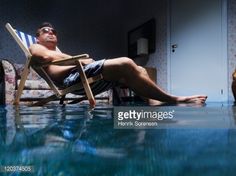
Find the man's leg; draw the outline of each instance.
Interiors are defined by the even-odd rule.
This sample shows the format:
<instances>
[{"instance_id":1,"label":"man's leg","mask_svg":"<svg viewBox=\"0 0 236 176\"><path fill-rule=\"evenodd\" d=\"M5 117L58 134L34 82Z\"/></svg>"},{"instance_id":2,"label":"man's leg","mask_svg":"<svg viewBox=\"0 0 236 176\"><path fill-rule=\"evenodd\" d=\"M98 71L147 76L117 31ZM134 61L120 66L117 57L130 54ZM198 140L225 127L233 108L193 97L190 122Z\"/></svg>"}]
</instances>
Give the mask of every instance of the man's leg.
<instances>
[{"instance_id":1,"label":"man's leg","mask_svg":"<svg viewBox=\"0 0 236 176\"><path fill-rule=\"evenodd\" d=\"M154 100L149 100L150 104L155 104L160 102L158 101L170 103L187 102L196 102L201 103L205 102L206 98L206 96L180 96L182 97L173 96L167 93L161 89L149 78L148 74L144 72L143 68L140 67L135 64L131 59L124 57L120 58L118 58L106 60L104 64L103 71L102 73L105 80L112 81L117 81L120 83L124 84L134 91L135 93L139 95Z\"/></svg>"}]
</instances>

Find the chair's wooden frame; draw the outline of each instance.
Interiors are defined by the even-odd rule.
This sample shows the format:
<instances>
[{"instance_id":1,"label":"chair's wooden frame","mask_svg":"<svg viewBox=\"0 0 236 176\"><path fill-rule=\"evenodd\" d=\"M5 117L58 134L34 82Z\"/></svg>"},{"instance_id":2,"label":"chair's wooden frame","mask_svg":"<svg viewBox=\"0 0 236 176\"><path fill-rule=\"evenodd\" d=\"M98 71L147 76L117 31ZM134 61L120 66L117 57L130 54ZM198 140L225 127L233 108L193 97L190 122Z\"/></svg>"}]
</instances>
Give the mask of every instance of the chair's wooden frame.
<instances>
[{"instance_id":1,"label":"chair's wooden frame","mask_svg":"<svg viewBox=\"0 0 236 176\"><path fill-rule=\"evenodd\" d=\"M17 34L15 29L8 23L5 26L20 47L24 52L27 58L21 77L20 83L18 88L17 91L16 98L14 104L18 105L20 103L20 99L24 88L25 82L29 73L30 69L30 67L34 69L48 84L55 94L50 96L35 103L33 104L36 105L42 105L55 100L63 98L66 94L71 93L81 88L84 88L87 98L88 99L91 106L94 107L96 103L95 99L92 92L89 84L99 80L103 78L101 74L97 76L87 79L86 75L83 70L82 68L81 59L88 59L90 55L86 54L78 55L68 58L60 60L53 61L45 63L36 64L34 63L34 59L29 51L27 46L23 43L21 39ZM45 67L49 65L58 65L69 64L67 63L76 65L78 69L79 75L80 73L81 82L67 88L63 89L59 89L53 82L50 77L47 73L44 68Z\"/></svg>"}]
</instances>

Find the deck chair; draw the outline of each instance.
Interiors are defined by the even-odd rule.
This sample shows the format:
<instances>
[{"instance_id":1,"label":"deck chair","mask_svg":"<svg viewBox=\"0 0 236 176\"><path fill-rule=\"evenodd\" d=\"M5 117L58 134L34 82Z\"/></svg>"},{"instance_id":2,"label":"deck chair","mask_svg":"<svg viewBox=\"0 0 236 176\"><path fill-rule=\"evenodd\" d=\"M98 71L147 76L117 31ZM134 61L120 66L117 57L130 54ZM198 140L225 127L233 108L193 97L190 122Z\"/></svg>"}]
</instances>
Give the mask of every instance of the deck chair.
<instances>
[{"instance_id":1,"label":"deck chair","mask_svg":"<svg viewBox=\"0 0 236 176\"><path fill-rule=\"evenodd\" d=\"M36 63L34 58L32 56L28 49L31 44L36 43L36 38L30 35L24 33L20 31L16 30L8 23L5 26L20 47L23 51L27 58L26 61L23 72L22 73L20 82L19 86L17 90L16 97L14 104L18 105L20 101L20 98L22 94L26 80L30 70L30 67L38 73L48 84L55 94L33 104L34 105L42 105L47 103L51 101L63 99L68 93L72 93L77 90L83 88L91 106L94 107L96 103L92 92L89 84L90 84L103 78L101 74L97 76L87 79L86 75L83 70L82 68L81 59L88 59L90 55L86 54L78 55L68 58L60 60L48 62L46 63ZM81 82L81 83L76 84L67 88L63 89L58 88L53 82L50 77L47 73L44 68L48 66L53 64L56 65L61 65L68 64L68 63L76 65L80 74ZM56 50L60 51L58 48Z\"/></svg>"}]
</instances>

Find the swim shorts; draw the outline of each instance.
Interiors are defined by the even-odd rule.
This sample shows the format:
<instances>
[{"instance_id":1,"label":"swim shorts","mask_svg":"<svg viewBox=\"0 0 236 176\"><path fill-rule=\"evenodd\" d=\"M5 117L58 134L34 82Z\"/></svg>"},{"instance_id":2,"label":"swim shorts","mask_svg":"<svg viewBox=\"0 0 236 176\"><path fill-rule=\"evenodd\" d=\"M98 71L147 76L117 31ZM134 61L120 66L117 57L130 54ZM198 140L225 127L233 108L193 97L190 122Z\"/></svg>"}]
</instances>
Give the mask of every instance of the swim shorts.
<instances>
[{"instance_id":1,"label":"swim shorts","mask_svg":"<svg viewBox=\"0 0 236 176\"><path fill-rule=\"evenodd\" d=\"M95 61L89 64L84 66L83 69L88 79L89 78L95 76L96 76L102 73L103 65L105 61L105 59L103 59L101 60ZM90 86L94 95L101 93L113 87L116 84L113 82L107 81L103 79L99 80L94 83L90 84ZM65 87L68 87L80 82L81 82L80 75L77 68L74 68L64 80L63 83ZM73 92L74 94L85 95L84 89L80 89L79 91Z\"/></svg>"}]
</instances>

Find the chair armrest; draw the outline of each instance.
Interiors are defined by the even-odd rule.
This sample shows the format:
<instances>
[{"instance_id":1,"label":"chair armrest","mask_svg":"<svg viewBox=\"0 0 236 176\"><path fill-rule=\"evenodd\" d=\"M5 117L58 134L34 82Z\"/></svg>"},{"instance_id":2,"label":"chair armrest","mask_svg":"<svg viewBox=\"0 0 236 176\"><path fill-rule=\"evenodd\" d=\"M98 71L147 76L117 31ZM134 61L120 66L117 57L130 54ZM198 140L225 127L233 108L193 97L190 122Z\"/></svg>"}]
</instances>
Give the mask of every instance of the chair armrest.
<instances>
[{"instance_id":1,"label":"chair armrest","mask_svg":"<svg viewBox=\"0 0 236 176\"><path fill-rule=\"evenodd\" d=\"M78 60L87 59L89 59L89 55L87 54L80 54L82 55L77 55L67 58L53 61L47 62L43 62L36 65L45 67L49 65L64 65L62 66L69 65L76 65Z\"/></svg>"}]
</instances>

